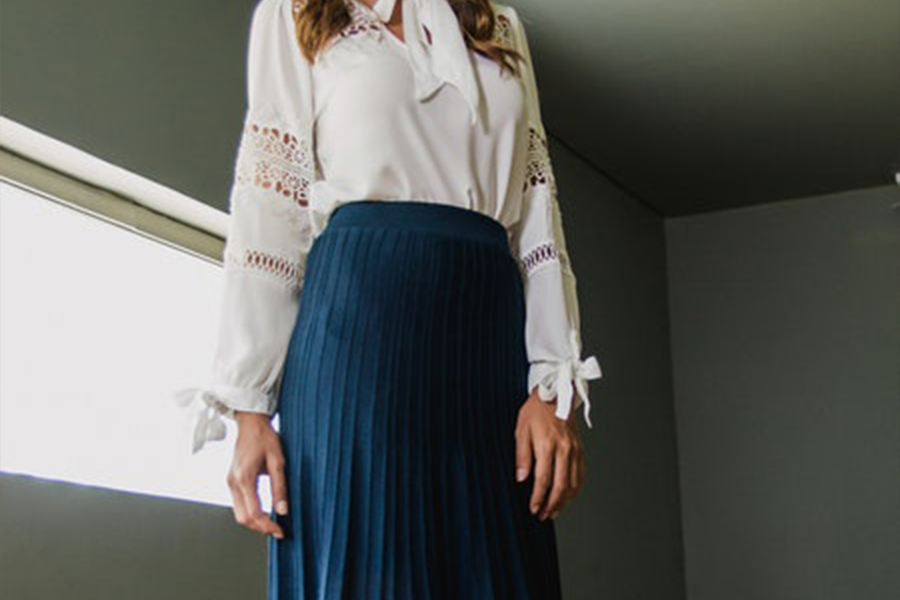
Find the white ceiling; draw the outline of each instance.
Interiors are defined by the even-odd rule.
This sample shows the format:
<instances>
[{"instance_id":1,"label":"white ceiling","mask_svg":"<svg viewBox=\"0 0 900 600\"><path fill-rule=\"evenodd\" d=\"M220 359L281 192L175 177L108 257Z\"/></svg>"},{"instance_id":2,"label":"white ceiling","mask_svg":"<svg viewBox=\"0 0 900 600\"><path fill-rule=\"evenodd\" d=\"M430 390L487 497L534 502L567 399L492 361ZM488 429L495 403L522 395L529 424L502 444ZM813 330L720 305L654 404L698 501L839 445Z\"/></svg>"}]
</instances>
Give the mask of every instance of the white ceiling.
<instances>
[{"instance_id":1,"label":"white ceiling","mask_svg":"<svg viewBox=\"0 0 900 600\"><path fill-rule=\"evenodd\" d=\"M537 71L545 124L550 135L662 215L679 215L894 183L894 174L900 170L900 0L509 0L525 22Z\"/></svg>"}]
</instances>

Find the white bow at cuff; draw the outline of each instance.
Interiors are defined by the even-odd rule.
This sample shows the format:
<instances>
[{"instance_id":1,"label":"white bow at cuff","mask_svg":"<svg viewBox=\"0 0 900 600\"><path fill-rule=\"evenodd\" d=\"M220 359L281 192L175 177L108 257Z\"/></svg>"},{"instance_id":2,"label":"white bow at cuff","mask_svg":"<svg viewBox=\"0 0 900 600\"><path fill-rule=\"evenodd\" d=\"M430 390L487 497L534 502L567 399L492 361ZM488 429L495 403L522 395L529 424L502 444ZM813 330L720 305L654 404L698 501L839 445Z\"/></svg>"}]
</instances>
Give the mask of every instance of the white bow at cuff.
<instances>
[{"instance_id":1,"label":"white bow at cuff","mask_svg":"<svg viewBox=\"0 0 900 600\"><path fill-rule=\"evenodd\" d=\"M595 356L591 356L584 360L578 359L579 353L577 333L573 328L569 334L571 358L560 362L539 364L536 368L536 374L539 397L545 401L552 401L555 397L557 402L556 416L562 419L567 419L572 409L573 393L573 382L576 391L585 406L584 411L584 417L590 429L593 427L589 417L590 409L587 381L602 378L602 372L599 364ZM529 383L530 390L534 383Z\"/></svg>"},{"instance_id":2,"label":"white bow at cuff","mask_svg":"<svg viewBox=\"0 0 900 600\"><path fill-rule=\"evenodd\" d=\"M194 387L177 390L173 395L175 401L179 406L190 410L190 417L194 425L192 429L192 454L196 454L204 445L208 441L224 440L226 436L226 426L222 416L233 416L233 410L225 405L206 389Z\"/></svg>"}]
</instances>

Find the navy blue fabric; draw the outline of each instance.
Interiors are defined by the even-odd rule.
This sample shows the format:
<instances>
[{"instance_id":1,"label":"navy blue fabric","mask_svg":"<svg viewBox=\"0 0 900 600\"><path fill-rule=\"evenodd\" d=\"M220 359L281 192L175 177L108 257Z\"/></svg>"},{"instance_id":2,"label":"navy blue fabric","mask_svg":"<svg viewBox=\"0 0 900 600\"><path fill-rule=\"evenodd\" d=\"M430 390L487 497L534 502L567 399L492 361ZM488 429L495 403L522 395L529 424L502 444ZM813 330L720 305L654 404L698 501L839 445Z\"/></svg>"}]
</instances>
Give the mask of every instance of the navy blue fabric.
<instances>
[{"instance_id":1,"label":"navy blue fabric","mask_svg":"<svg viewBox=\"0 0 900 600\"><path fill-rule=\"evenodd\" d=\"M279 400L279 432L285 454L290 511L286 517L270 513L286 530L285 540L269 537L268 600L558 600L561 596L554 521L541 521L527 509L535 478L515 482L515 427L519 409L527 398L527 359L524 336L525 307L521 277L502 224L485 215L462 207L408 200L386 201L361 200L339 205L310 249L299 311L286 358Z\"/></svg>"}]
</instances>

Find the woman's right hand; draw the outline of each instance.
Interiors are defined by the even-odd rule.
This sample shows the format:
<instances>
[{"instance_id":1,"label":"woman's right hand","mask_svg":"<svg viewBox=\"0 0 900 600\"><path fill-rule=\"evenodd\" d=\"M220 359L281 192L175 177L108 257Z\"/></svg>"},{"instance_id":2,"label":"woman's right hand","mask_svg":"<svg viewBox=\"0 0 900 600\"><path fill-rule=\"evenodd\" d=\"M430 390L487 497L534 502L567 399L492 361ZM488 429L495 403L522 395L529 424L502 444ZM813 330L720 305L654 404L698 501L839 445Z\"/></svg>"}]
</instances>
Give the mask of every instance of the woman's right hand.
<instances>
[{"instance_id":1,"label":"woman's right hand","mask_svg":"<svg viewBox=\"0 0 900 600\"><path fill-rule=\"evenodd\" d=\"M270 534L279 539L284 539L284 533L281 527L266 514L262 510L258 492L258 479L260 474L267 473L270 479L273 505L279 515L286 515L288 510L287 491L284 470L284 458L279 436L272 426L269 417L265 414L242 411L236 411L236 420L238 424L238 433L232 462L227 478L227 482L232 494L234 515L237 522L250 529L266 535Z\"/></svg>"}]
</instances>

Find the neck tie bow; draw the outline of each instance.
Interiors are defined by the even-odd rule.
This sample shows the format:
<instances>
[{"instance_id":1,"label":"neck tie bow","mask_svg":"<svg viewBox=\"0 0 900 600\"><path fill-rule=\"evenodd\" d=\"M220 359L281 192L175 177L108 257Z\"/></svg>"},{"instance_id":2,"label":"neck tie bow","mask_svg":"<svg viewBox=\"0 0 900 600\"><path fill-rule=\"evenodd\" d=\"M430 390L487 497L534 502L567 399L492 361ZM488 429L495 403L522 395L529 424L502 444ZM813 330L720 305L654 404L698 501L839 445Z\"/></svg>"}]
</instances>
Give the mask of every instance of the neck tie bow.
<instances>
[{"instance_id":1,"label":"neck tie bow","mask_svg":"<svg viewBox=\"0 0 900 600\"><path fill-rule=\"evenodd\" d=\"M472 126L477 122L480 105L480 91L477 84L474 66L455 13L447 0L402 0L402 18L406 50L414 76L416 99L425 100L438 90L446 82L456 87L463 96L469 108ZM390 19L397 0L378 0L371 8L385 25ZM431 33L431 44L423 29L423 25Z\"/></svg>"}]
</instances>

